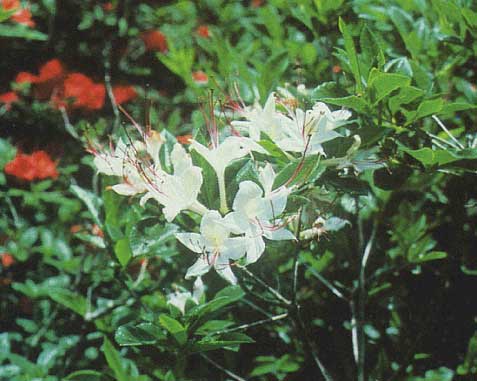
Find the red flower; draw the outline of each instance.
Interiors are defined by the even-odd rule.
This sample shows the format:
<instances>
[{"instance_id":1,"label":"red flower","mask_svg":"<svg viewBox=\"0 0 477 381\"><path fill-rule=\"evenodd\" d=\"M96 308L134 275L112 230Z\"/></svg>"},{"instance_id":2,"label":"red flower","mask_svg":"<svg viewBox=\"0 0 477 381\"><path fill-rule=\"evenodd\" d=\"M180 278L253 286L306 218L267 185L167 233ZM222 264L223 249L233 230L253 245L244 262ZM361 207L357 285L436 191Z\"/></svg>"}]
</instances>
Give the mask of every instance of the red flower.
<instances>
[{"instance_id":1,"label":"red flower","mask_svg":"<svg viewBox=\"0 0 477 381\"><path fill-rule=\"evenodd\" d=\"M13 160L6 164L4 169L5 173L16 177L23 180L30 181L34 180L36 175L35 168L30 156L22 153L17 153L16 157Z\"/></svg>"},{"instance_id":2,"label":"red flower","mask_svg":"<svg viewBox=\"0 0 477 381\"><path fill-rule=\"evenodd\" d=\"M4 268L8 268L9 267L15 263L15 259L14 258L11 254L7 253L2 253L0 256L2 265Z\"/></svg>"},{"instance_id":3,"label":"red flower","mask_svg":"<svg viewBox=\"0 0 477 381\"><path fill-rule=\"evenodd\" d=\"M136 98L138 94L133 86L119 86L119 85L113 87L113 94L116 104L120 104L128 102Z\"/></svg>"},{"instance_id":4,"label":"red flower","mask_svg":"<svg viewBox=\"0 0 477 381\"><path fill-rule=\"evenodd\" d=\"M332 72L336 74L340 73L342 70L342 68L338 65L334 65L332 68Z\"/></svg>"},{"instance_id":5,"label":"red flower","mask_svg":"<svg viewBox=\"0 0 477 381\"><path fill-rule=\"evenodd\" d=\"M43 179L50 178L55 179L59 176L56 168L56 164L45 151L42 150L31 153L31 160L34 162L36 178L39 179Z\"/></svg>"},{"instance_id":6,"label":"red flower","mask_svg":"<svg viewBox=\"0 0 477 381\"><path fill-rule=\"evenodd\" d=\"M187 135L176 136L176 140L181 144L189 144L191 143L192 135L190 134L185 134Z\"/></svg>"},{"instance_id":7,"label":"red flower","mask_svg":"<svg viewBox=\"0 0 477 381\"><path fill-rule=\"evenodd\" d=\"M17 102L19 99L18 95L15 92L11 91L1 94L0 95L0 103L6 104L5 105L6 109L8 110L11 108L11 104Z\"/></svg>"},{"instance_id":8,"label":"red flower","mask_svg":"<svg viewBox=\"0 0 477 381\"><path fill-rule=\"evenodd\" d=\"M252 0L251 2L251 6L255 8L257 8L263 5L263 0Z\"/></svg>"},{"instance_id":9,"label":"red flower","mask_svg":"<svg viewBox=\"0 0 477 381\"><path fill-rule=\"evenodd\" d=\"M207 25L201 25L197 28L196 32L198 35L205 38L209 38L210 36L209 30Z\"/></svg>"},{"instance_id":10,"label":"red flower","mask_svg":"<svg viewBox=\"0 0 477 381\"><path fill-rule=\"evenodd\" d=\"M19 0L3 0L1 5L2 5L3 10L8 12L9 11L13 11L19 9L21 5Z\"/></svg>"},{"instance_id":11,"label":"red flower","mask_svg":"<svg viewBox=\"0 0 477 381\"><path fill-rule=\"evenodd\" d=\"M103 9L104 10L108 12L113 10L114 8L114 4L112 2L108 2L102 5Z\"/></svg>"},{"instance_id":12,"label":"red flower","mask_svg":"<svg viewBox=\"0 0 477 381\"><path fill-rule=\"evenodd\" d=\"M151 31L143 32L140 37L143 41L145 45L147 50L158 51L164 53L168 51L167 37L163 33L158 30Z\"/></svg>"},{"instance_id":13,"label":"red flower","mask_svg":"<svg viewBox=\"0 0 477 381\"><path fill-rule=\"evenodd\" d=\"M29 9L25 8L21 9L11 16L11 19L16 22L20 24L25 25L31 28L35 27L35 23L32 19L32 15Z\"/></svg>"},{"instance_id":14,"label":"red flower","mask_svg":"<svg viewBox=\"0 0 477 381\"><path fill-rule=\"evenodd\" d=\"M90 110L97 110L102 108L104 104L106 90L104 84L99 83L95 83L88 77L80 73L73 73L68 75L64 82L64 98L74 98L72 105L75 108L82 108Z\"/></svg>"},{"instance_id":15,"label":"red flower","mask_svg":"<svg viewBox=\"0 0 477 381\"><path fill-rule=\"evenodd\" d=\"M206 73L202 71L197 71L192 73L192 77L195 83L200 85L208 83L208 77Z\"/></svg>"},{"instance_id":16,"label":"red flower","mask_svg":"<svg viewBox=\"0 0 477 381\"><path fill-rule=\"evenodd\" d=\"M21 72L17 74L15 81L17 84L28 83L34 83L37 81L38 77L28 72Z\"/></svg>"},{"instance_id":17,"label":"red flower","mask_svg":"<svg viewBox=\"0 0 477 381\"><path fill-rule=\"evenodd\" d=\"M41 83L46 82L52 80L61 79L64 74L64 69L62 64L59 60L55 58L47 62L39 68L39 75L37 78L36 82Z\"/></svg>"},{"instance_id":18,"label":"red flower","mask_svg":"<svg viewBox=\"0 0 477 381\"><path fill-rule=\"evenodd\" d=\"M40 150L29 155L18 152L16 156L13 160L6 164L4 171L5 173L16 177L23 180L30 181L37 179L56 178L59 176L56 168L56 164L45 151Z\"/></svg>"}]
</instances>

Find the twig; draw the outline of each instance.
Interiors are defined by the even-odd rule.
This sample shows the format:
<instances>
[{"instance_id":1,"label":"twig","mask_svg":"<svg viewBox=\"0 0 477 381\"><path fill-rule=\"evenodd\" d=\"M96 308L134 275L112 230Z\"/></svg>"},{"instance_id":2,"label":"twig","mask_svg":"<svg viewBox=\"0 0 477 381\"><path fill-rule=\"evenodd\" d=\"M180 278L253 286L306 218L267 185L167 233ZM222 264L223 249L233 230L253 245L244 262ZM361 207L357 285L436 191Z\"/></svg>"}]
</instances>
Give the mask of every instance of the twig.
<instances>
[{"instance_id":1,"label":"twig","mask_svg":"<svg viewBox=\"0 0 477 381\"><path fill-rule=\"evenodd\" d=\"M465 148L450 132L436 115L432 115L432 117L443 131L448 135L451 139L460 149L464 149Z\"/></svg>"},{"instance_id":2,"label":"twig","mask_svg":"<svg viewBox=\"0 0 477 381\"><path fill-rule=\"evenodd\" d=\"M295 304L297 299L298 276L299 259L298 261L301 245L300 238L301 226L302 208L300 208L298 214L297 226L295 232L296 242L296 246L294 255L293 272L293 284L292 299L292 303Z\"/></svg>"},{"instance_id":3,"label":"twig","mask_svg":"<svg viewBox=\"0 0 477 381\"><path fill-rule=\"evenodd\" d=\"M365 272L375 237L377 228L377 223L375 221L371 235L367 243L361 260L358 284L358 294L357 303L351 300L350 305L352 316L352 328L353 350L358 369L358 381L365 381L365 340L363 328L363 324L365 317L366 289L366 285Z\"/></svg>"},{"instance_id":4,"label":"twig","mask_svg":"<svg viewBox=\"0 0 477 381\"><path fill-rule=\"evenodd\" d=\"M206 360L208 362L214 366L218 369L222 371L228 375L228 376L237 381L248 381L229 370L217 363L204 354L202 353L199 355Z\"/></svg>"},{"instance_id":5,"label":"twig","mask_svg":"<svg viewBox=\"0 0 477 381\"><path fill-rule=\"evenodd\" d=\"M279 300L285 304L285 305L289 306L293 303L291 301L287 299L276 290L270 286L261 279L251 272L244 266L236 266L238 267L246 273L249 277L253 279L259 284L265 288L273 295Z\"/></svg>"},{"instance_id":6,"label":"twig","mask_svg":"<svg viewBox=\"0 0 477 381\"><path fill-rule=\"evenodd\" d=\"M314 269L312 267L306 266L307 270L309 270L311 274L315 277L321 282L335 295L339 298L348 301L348 298L330 282L318 272Z\"/></svg>"},{"instance_id":7,"label":"twig","mask_svg":"<svg viewBox=\"0 0 477 381\"><path fill-rule=\"evenodd\" d=\"M62 115L63 121L64 121L65 129L72 137L78 140L80 140L80 138L78 134L76 132L73 125L71 124L67 113L65 107L62 106L59 108Z\"/></svg>"},{"instance_id":8,"label":"twig","mask_svg":"<svg viewBox=\"0 0 477 381\"><path fill-rule=\"evenodd\" d=\"M280 320L288 317L289 315L288 313L284 313L282 314L276 315L269 318L260 320L250 323L241 325L233 328L221 330L221 331L214 332L213 335L217 335L243 330L245 330L249 328L261 325L271 322Z\"/></svg>"}]
</instances>

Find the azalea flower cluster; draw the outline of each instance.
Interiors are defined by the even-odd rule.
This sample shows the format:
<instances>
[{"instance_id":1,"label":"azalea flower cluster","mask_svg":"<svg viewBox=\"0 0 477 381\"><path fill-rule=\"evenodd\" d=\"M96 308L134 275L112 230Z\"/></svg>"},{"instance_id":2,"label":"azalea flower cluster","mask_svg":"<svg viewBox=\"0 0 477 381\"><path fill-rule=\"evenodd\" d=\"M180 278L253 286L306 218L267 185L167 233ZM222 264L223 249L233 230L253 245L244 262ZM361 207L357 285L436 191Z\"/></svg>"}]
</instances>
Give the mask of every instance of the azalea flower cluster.
<instances>
[{"instance_id":1,"label":"azalea flower cluster","mask_svg":"<svg viewBox=\"0 0 477 381\"><path fill-rule=\"evenodd\" d=\"M323 103L316 103L311 110L304 111L296 107L288 107L289 102L281 101L272 93L263 108L258 104L239 108L239 120L231 122L231 134L225 134L212 122L208 128L210 144L206 145L194 139L190 140L189 152L177 141L168 155L165 135L151 130L145 131L138 125L133 123L143 139L136 141L119 139L114 149L91 148L91 152L95 155L94 163L99 173L117 177L122 180L110 188L117 193L128 196L141 195L140 204L153 200L162 206L165 219L169 222L173 221L179 213L192 212L201 216L198 232L178 232L175 238L197 256L196 262L187 270L186 278L200 277L212 269L233 285L237 280L232 269L234 265L245 266L256 262L265 251L266 240L294 240L295 236L287 227L294 214L284 215L288 197L294 190L288 181L281 185L276 184L277 175L272 164L274 158L257 160L253 157L268 158L270 153L260 144L264 138L270 139L291 159L308 155L324 156L323 143L340 136L336 129L344 124L351 114L346 110L332 111ZM226 170L231 164L247 156L251 157L257 171L257 181L245 180L240 182L233 198L227 197ZM201 191L203 187L203 169L194 164L191 155L192 150L201 156L215 172L220 201L218 210L201 202ZM171 163L170 171L164 163ZM227 199L234 199L229 206ZM165 154L166 160L160 159Z\"/></svg>"},{"instance_id":2,"label":"azalea flower cluster","mask_svg":"<svg viewBox=\"0 0 477 381\"><path fill-rule=\"evenodd\" d=\"M55 179L58 177L58 173L55 161L52 160L48 153L42 150L38 150L29 155L18 151L14 159L5 165L4 172L19 179L28 181L39 180L50 178Z\"/></svg>"},{"instance_id":3,"label":"azalea flower cluster","mask_svg":"<svg viewBox=\"0 0 477 381\"><path fill-rule=\"evenodd\" d=\"M19 0L0 0L0 5L3 11L8 12L12 12L10 19L11 20L19 24L24 25L31 28L35 27L35 23L32 19L31 11L27 8L22 7Z\"/></svg>"},{"instance_id":4,"label":"azalea flower cluster","mask_svg":"<svg viewBox=\"0 0 477 381\"><path fill-rule=\"evenodd\" d=\"M29 84L33 90L33 95L37 100L44 101L50 101L51 105L56 108L62 108L88 110L98 110L104 107L106 92L106 87L104 83L94 81L85 74L77 72L69 72L61 61L57 59L52 59L40 67L38 75L28 72L19 72L15 79L14 88L20 90L25 87L25 84ZM133 86L125 85L117 85L112 87L112 94L116 104L121 104L132 100L137 97L137 93ZM0 103L4 103L9 110L12 103L18 102L20 99L16 91L11 91L6 93L0 94Z\"/></svg>"}]
</instances>

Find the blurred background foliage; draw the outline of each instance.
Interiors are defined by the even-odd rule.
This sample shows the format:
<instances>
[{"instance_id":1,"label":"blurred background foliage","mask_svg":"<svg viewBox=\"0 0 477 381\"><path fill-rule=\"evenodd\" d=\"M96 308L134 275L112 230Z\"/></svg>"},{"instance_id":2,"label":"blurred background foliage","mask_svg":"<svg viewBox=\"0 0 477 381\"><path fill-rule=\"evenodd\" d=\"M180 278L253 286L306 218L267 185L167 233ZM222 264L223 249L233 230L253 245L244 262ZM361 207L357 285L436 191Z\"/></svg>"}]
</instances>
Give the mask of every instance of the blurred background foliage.
<instances>
[{"instance_id":1,"label":"blurred background foliage","mask_svg":"<svg viewBox=\"0 0 477 381\"><path fill-rule=\"evenodd\" d=\"M157 223L160 210L149 205L145 210L107 190L107 181L97 178L84 147L88 141L124 133L124 118L110 100L114 86L132 86L136 94L123 102L134 119L179 137L204 128L203 111L211 93L224 110L233 109L238 94L248 104L257 99L262 103L280 85L309 106L318 100L353 111L353 123L347 127L361 138L363 159L354 157L354 171L318 171L312 187L301 192L308 201L302 219L309 227L317 217L336 216L350 222L301 248L298 296L306 322L305 333L335 379L430 381L472 380L477 378L476 228L477 208L476 64L477 6L472 0L432 0L196 1L22 1L20 5L30 16L9 7L12 1L0 0L0 215L0 377L1 381L235 379L223 369L251 380L317 380L320 376L309 350L297 341L293 324L286 319L209 341L210 334L279 314L284 310L263 300L271 297L243 282L247 294L236 288L223 289L222 279L209 278L206 308L189 310L184 316L166 302L166 295L183 285L183 270L192 262L175 243L176 224ZM286 251L272 245L264 259L249 268L286 295L291 291L293 246ZM81 105L65 98L63 105L55 101L58 91L69 92L65 80L72 73L81 73L105 93ZM349 135L326 146L329 157L341 157L353 142ZM357 341L365 346L364 367L355 364L351 334L363 336ZM45 151L50 172L27 155ZM44 65L54 59L62 63L59 73L49 76ZM353 330L352 308L359 308L360 326ZM372 247L366 268L360 261L367 246ZM305 97L296 88L303 83L310 91ZM29 73L36 79L19 80L20 72ZM18 173L36 167L29 178ZM23 162L7 166L20 155Z\"/></svg>"}]
</instances>

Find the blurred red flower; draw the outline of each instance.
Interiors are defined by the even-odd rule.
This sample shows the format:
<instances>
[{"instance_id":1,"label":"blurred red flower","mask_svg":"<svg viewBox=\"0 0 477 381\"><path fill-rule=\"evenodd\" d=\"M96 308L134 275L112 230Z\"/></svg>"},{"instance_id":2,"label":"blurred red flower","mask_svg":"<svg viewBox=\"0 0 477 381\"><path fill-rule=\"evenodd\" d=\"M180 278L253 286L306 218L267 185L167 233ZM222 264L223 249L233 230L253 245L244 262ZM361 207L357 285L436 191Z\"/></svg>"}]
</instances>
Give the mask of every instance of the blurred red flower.
<instances>
[{"instance_id":1,"label":"blurred red flower","mask_svg":"<svg viewBox=\"0 0 477 381\"><path fill-rule=\"evenodd\" d=\"M17 23L20 24L33 28L35 26L35 22L32 19L32 15L29 9L25 8L22 8L11 16L11 19Z\"/></svg>"},{"instance_id":2,"label":"blurred red flower","mask_svg":"<svg viewBox=\"0 0 477 381\"><path fill-rule=\"evenodd\" d=\"M208 77L206 73L202 71L196 71L192 73L192 77L195 83L200 84L204 84L208 83Z\"/></svg>"},{"instance_id":3,"label":"blurred red flower","mask_svg":"<svg viewBox=\"0 0 477 381\"><path fill-rule=\"evenodd\" d=\"M11 254L7 253L2 253L0 256L2 265L4 268L8 268L9 267L15 263L15 259L14 258Z\"/></svg>"},{"instance_id":4,"label":"blurred red flower","mask_svg":"<svg viewBox=\"0 0 477 381\"><path fill-rule=\"evenodd\" d=\"M21 5L19 0L3 0L1 4L3 9L4 10L8 12L9 11L11 11L19 9Z\"/></svg>"},{"instance_id":5,"label":"blurred red flower","mask_svg":"<svg viewBox=\"0 0 477 381\"><path fill-rule=\"evenodd\" d=\"M38 77L28 72L19 72L16 77L15 81L17 84L28 83L34 83L36 82Z\"/></svg>"},{"instance_id":6,"label":"blurred red flower","mask_svg":"<svg viewBox=\"0 0 477 381\"><path fill-rule=\"evenodd\" d=\"M157 30L151 30L153 31L148 31L141 33L140 37L143 41L145 45L147 50L158 51L164 53L168 51L167 37L161 31Z\"/></svg>"},{"instance_id":7,"label":"blurred red flower","mask_svg":"<svg viewBox=\"0 0 477 381\"><path fill-rule=\"evenodd\" d=\"M11 91L1 94L0 95L0 103L6 104L5 105L6 109L8 110L11 108L11 104L17 102L19 99L18 95L15 92Z\"/></svg>"},{"instance_id":8,"label":"blurred red flower","mask_svg":"<svg viewBox=\"0 0 477 381\"><path fill-rule=\"evenodd\" d=\"M114 8L114 4L112 2L108 2L102 5L103 9L103 10L108 11L108 12L113 10Z\"/></svg>"},{"instance_id":9,"label":"blurred red flower","mask_svg":"<svg viewBox=\"0 0 477 381\"><path fill-rule=\"evenodd\" d=\"M114 86L112 90L113 94L116 104L120 104L128 102L136 98L138 94L133 86L125 86L117 85L119 86Z\"/></svg>"},{"instance_id":10,"label":"blurred red flower","mask_svg":"<svg viewBox=\"0 0 477 381\"><path fill-rule=\"evenodd\" d=\"M209 38L210 37L210 33L207 25L201 25L197 28L196 33L200 36L205 38Z\"/></svg>"},{"instance_id":11,"label":"blurred red flower","mask_svg":"<svg viewBox=\"0 0 477 381\"><path fill-rule=\"evenodd\" d=\"M332 68L332 72L336 74L340 73L342 70L342 68L338 65L334 65Z\"/></svg>"},{"instance_id":12,"label":"blurred red flower","mask_svg":"<svg viewBox=\"0 0 477 381\"><path fill-rule=\"evenodd\" d=\"M95 83L92 79L81 73L72 73L67 76L64 82L64 95L63 93L64 99L73 98L72 108L81 108L89 110L98 110L102 108L104 104L106 90L104 84L100 83Z\"/></svg>"},{"instance_id":13,"label":"blurred red flower","mask_svg":"<svg viewBox=\"0 0 477 381\"><path fill-rule=\"evenodd\" d=\"M47 62L39 68L39 74L36 80L37 83L41 83L46 82L51 80L60 79L64 74L64 68L60 60L55 58Z\"/></svg>"},{"instance_id":14,"label":"blurred red flower","mask_svg":"<svg viewBox=\"0 0 477 381\"><path fill-rule=\"evenodd\" d=\"M20 153L19 151L13 160L7 163L4 169L5 173L27 181L32 181L36 179L42 179L51 178L55 179L59 176L56 168L56 164L44 150L34 151L31 155Z\"/></svg>"}]
</instances>

